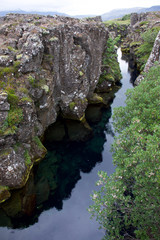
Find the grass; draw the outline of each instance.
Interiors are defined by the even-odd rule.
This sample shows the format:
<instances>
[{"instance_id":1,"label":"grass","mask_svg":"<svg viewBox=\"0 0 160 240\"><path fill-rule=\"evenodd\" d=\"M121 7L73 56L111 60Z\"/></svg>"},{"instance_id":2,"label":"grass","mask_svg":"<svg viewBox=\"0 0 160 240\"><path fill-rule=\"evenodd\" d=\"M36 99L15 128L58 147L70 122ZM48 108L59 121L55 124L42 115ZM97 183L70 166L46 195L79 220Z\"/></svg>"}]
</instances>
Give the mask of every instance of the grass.
<instances>
[{"instance_id":1,"label":"grass","mask_svg":"<svg viewBox=\"0 0 160 240\"><path fill-rule=\"evenodd\" d=\"M109 25L115 24L120 25L130 25L130 19L125 20L119 19L111 19L113 20L109 20L104 22L106 26Z\"/></svg>"}]
</instances>

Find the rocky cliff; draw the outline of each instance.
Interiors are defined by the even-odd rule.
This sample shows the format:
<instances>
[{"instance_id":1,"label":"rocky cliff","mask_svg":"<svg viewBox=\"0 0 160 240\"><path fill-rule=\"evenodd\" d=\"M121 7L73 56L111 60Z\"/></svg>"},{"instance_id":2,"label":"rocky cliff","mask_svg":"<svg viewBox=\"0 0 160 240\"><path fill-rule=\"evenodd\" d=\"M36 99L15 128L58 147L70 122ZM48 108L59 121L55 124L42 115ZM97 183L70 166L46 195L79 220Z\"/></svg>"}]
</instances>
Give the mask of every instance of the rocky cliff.
<instances>
[{"instance_id":1,"label":"rocky cliff","mask_svg":"<svg viewBox=\"0 0 160 240\"><path fill-rule=\"evenodd\" d=\"M58 114L60 114L65 118L79 120L84 119L85 111L89 100L93 98L93 94L99 79L101 68L102 55L104 51L105 44L108 38L108 33L103 24L96 18L88 20L80 20L71 18L31 15L10 14L0 19L0 186L0 202L6 199L10 196L9 189L22 187L26 182L33 164L39 160L45 155L46 151L39 138L43 135L48 126L56 121Z\"/></svg>"},{"instance_id":2,"label":"rocky cliff","mask_svg":"<svg viewBox=\"0 0 160 240\"><path fill-rule=\"evenodd\" d=\"M144 78L145 73L147 73L151 67L155 65L157 61L158 64L160 64L160 30L155 40L153 48L149 57L142 73L140 73L142 74L138 76L135 82L136 85L138 85Z\"/></svg>"},{"instance_id":3,"label":"rocky cliff","mask_svg":"<svg viewBox=\"0 0 160 240\"><path fill-rule=\"evenodd\" d=\"M154 43L156 37L160 29L160 12L151 12L147 13L143 13L139 14L135 13L131 14L131 22L130 27L128 30L128 34L126 38L124 40L122 47L122 51L134 56L134 61L136 62L138 70L141 72L143 70L152 50Z\"/></svg>"}]
</instances>

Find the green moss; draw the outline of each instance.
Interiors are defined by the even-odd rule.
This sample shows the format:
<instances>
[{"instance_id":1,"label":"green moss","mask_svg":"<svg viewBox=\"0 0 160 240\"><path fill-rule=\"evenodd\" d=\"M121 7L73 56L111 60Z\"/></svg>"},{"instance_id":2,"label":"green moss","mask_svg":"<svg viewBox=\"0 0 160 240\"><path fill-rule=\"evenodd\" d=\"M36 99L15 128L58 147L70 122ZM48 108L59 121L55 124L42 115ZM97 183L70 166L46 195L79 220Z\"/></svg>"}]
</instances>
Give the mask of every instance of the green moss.
<instances>
[{"instance_id":1,"label":"green moss","mask_svg":"<svg viewBox=\"0 0 160 240\"><path fill-rule=\"evenodd\" d=\"M119 26L128 25L126 26L130 25L130 18L126 19L120 18L116 19L109 20L104 22L107 27L110 25L114 26L113 27L113 29L116 25Z\"/></svg>"},{"instance_id":2,"label":"green moss","mask_svg":"<svg viewBox=\"0 0 160 240\"><path fill-rule=\"evenodd\" d=\"M113 75L109 73L104 74L106 75L101 75L100 79L99 80L99 84L100 84L104 81L114 82L114 80L115 80Z\"/></svg>"},{"instance_id":3,"label":"green moss","mask_svg":"<svg viewBox=\"0 0 160 240\"><path fill-rule=\"evenodd\" d=\"M7 91L8 95L8 101L10 104L10 109L8 113L8 116L1 129L0 134L8 135L13 134L14 134L17 129L19 124L23 119L23 112L21 108L19 107L18 106L19 101L19 97L15 94L14 89L10 88L9 87Z\"/></svg>"},{"instance_id":4,"label":"green moss","mask_svg":"<svg viewBox=\"0 0 160 240\"><path fill-rule=\"evenodd\" d=\"M58 40L58 38L57 37L53 37L48 40L51 42L53 42Z\"/></svg>"},{"instance_id":5,"label":"green moss","mask_svg":"<svg viewBox=\"0 0 160 240\"><path fill-rule=\"evenodd\" d=\"M30 74L30 76L29 74L27 78L32 87L36 88L39 87L44 88L42 87L46 88L43 90L48 90L48 86L46 84L46 80L44 79L37 79L33 76Z\"/></svg>"},{"instance_id":6,"label":"green moss","mask_svg":"<svg viewBox=\"0 0 160 240\"><path fill-rule=\"evenodd\" d=\"M95 92L91 98L89 98L89 104L98 104L103 103L103 98L97 94Z\"/></svg>"},{"instance_id":7,"label":"green moss","mask_svg":"<svg viewBox=\"0 0 160 240\"><path fill-rule=\"evenodd\" d=\"M13 66L5 67L0 67L0 77L3 77L4 75L15 74L18 72L19 64L20 66L20 61L15 61L13 64Z\"/></svg>"},{"instance_id":8,"label":"green moss","mask_svg":"<svg viewBox=\"0 0 160 240\"><path fill-rule=\"evenodd\" d=\"M17 152L19 148L21 145L18 141L13 147L16 152Z\"/></svg>"},{"instance_id":9,"label":"green moss","mask_svg":"<svg viewBox=\"0 0 160 240\"><path fill-rule=\"evenodd\" d=\"M143 21L139 23L140 26L147 25L148 25L149 21Z\"/></svg>"},{"instance_id":10,"label":"green moss","mask_svg":"<svg viewBox=\"0 0 160 240\"><path fill-rule=\"evenodd\" d=\"M75 102L70 102L69 104L70 110L73 110L76 104Z\"/></svg>"},{"instance_id":11,"label":"green moss","mask_svg":"<svg viewBox=\"0 0 160 240\"><path fill-rule=\"evenodd\" d=\"M28 89L24 87L20 87L19 89L18 87L18 91L24 93L24 94L28 94Z\"/></svg>"},{"instance_id":12,"label":"green moss","mask_svg":"<svg viewBox=\"0 0 160 240\"><path fill-rule=\"evenodd\" d=\"M0 89L4 89L4 88L6 84L4 81L0 81Z\"/></svg>"},{"instance_id":13,"label":"green moss","mask_svg":"<svg viewBox=\"0 0 160 240\"><path fill-rule=\"evenodd\" d=\"M28 96L21 98L20 102L21 101L22 102L32 102L32 99L29 97Z\"/></svg>"},{"instance_id":14,"label":"green moss","mask_svg":"<svg viewBox=\"0 0 160 240\"><path fill-rule=\"evenodd\" d=\"M9 94L7 95L11 94L15 94L15 89L9 86L6 88L6 92Z\"/></svg>"},{"instance_id":15,"label":"green moss","mask_svg":"<svg viewBox=\"0 0 160 240\"><path fill-rule=\"evenodd\" d=\"M47 85L43 85L40 87L44 90L45 90L46 93L50 92L49 91L49 87Z\"/></svg>"},{"instance_id":16,"label":"green moss","mask_svg":"<svg viewBox=\"0 0 160 240\"><path fill-rule=\"evenodd\" d=\"M0 77L4 76L6 74L13 73L13 67L0 67Z\"/></svg>"},{"instance_id":17,"label":"green moss","mask_svg":"<svg viewBox=\"0 0 160 240\"><path fill-rule=\"evenodd\" d=\"M36 87L36 81L35 77L34 77L31 75L29 75L28 77L29 83L33 86L31 87Z\"/></svg>"},{"instance_id":18,"label":"green moss","mask_svg":"<svg viewBox=\"0 0 160 240\"><path fill-rule=\"evenodd\" d=\"M31 165L32 163L31 158L27 149L24 154L25 162L26 165Z\"/></svg>"},{"instance_id":19,"label":"green moss","mask_svg":"<svg viewBox=\"0 0 160 240\"><path fill-rule=\"evenodd\" d=\"M0 185L0 191L4 189L7 190L9 190L9 187L8 186L4 186Z\"/></svg>"},{"instance_id":20,"label":"green moss","mask_svg":"<svg viewBox=\"0 0 160 240\"><path fill-rule=\"evenodd\" d=\"M8 122L8 126L13 129L16 130L18 125L23 119L23 113L22 109L17 107L18 108L13 107L15 108L11 108L8 114L7 120Z\"/></svg>"},{"instance_id":21,"label":"green moss","mask_svg":"<svg viewBox=\"0 0 160 240\"><path fill-rule=\"evenodd\" d=\"M9 188L6 186L1 186L0 184L0 203L2 203L8 199L11 195L9 191Z\"/></svg>"},{"instance_id":22,"label":"green moss","mask_svg":"<svg viewBox=\"0 0 160 240\"><path fill-rule=\"evenodd\" d=\"M3 124L3 125L0 130L0 135L13 135L16 131L18 128L19 123L23 120L23 110L19 107L18 106L19 98L13 93L9 93L8 96L8 101L10 104L10 110L9 110L7 118Z\"/></svg>"},{"instance_id":23,"label":"green moss","mask_svg":"<svg viewBox=\"0 0 160 240\"><path fill-rule=\"evenodd\" d=\"M141 42L131 42L130 47L136 47L141 45Z\"/></svg>"},{"instance_id":24,"label":"green moss","mask_svg":"<svg viewBox=\"0 0 160 240\"><path fill-rule=\"evenodd\" d=\"M82 71L79 71L79 75L81 78L84 74Z\"/></svg>"},{"instance_id":25,"label":"green moss","mask_svg":"<svg viewBox=\"0 0 160 240\"><path fill-rule=\"evenodd\" d=\"M47 30L47 28L42 26L40 26L41 29L46 30Z\"/></svg>"},{"instance_id":26,"label":"green moss","mask_svg":"<svg viewBox=\"0 0 160 240\"><path fill-rule=\"evenodd\" d=\"M83 114L83 116L78 120L84 123L85 121L86 123L85 114Z\"/></svg>"},{"instance_id":27,"label":"green moss","mask_svg":"<svg viewBox=\"0 0 160 240\"><path fill-rule=\"evenodd\" d=\"M130 49L131 48L127 47L122 46L121 49L122 53L130 53Z\"/></svg>"},{"instance_id":28,"label":"green moss","mask_svg":"<svg viewBox=\"0 0 160 240\"><path fill-rule=\"evenodd\" d=\"M43 149L44 149L44 147L42 143L38 137L39 136L35 136L33 139L36 144L39 148L40 150Z\"/></svg>"},{"instance_id":29,"label":"green moss","mask_svg":"<svg viewBox=\"0 0 160 240\"><path fill-rule=\"evenodd\" d=\"M18 51L14 48L10 46L8 46L8 49L13 52L17 52Z\"/></svg>"},{"instance_id":30,"label":"green moss","mask_svg":"<svg viewBox=\"0 0 160 240\"><path fill-rule=\"evenodd\" d=\"M106 44L106 51L104 53L103 58L102 73L99 80L98 84L100 84L104 81L116 82L116 81L120 80L122 76L121 75L119 64L117 60L117 55L114 44L115 44L115 41L111 38L109 38Z\"/></svg>"},{"instance_id":31,"label":"green moss","mask_svg":"<svg viewBox=\"0 0 160 240\"><path fill-rule=\"evenodd\" d=\"M139 29L138 27L135 31L136 33L140 33L141 31L140 27Z\"/></svg>"},{"instance_id":32,"label":"green moss","mask_svg":"<svg viewBox=\"0 0 160 240\"><path fill-rule=\"evenodd\" d=\"M22 58L23 54L19 54L17 55L16 56L17 61L18 60Z\"/></svg>"},{"instance_id":33,"label":"green moss","mask_svg":"<svg viewBox=\"0 0 160 240\"><path fill-rule=\"evenodd\" d=\"M18 105L19 99L19 98L15 93L11 93L7 91L8 93L8 101L10 104L15 106Z\"/></svg>"},{"instance_id":34,"label":"green moss","mask_svg":"<svg viewBox=\"0 0 160 240\"><path fill-rule=\"evenodd\" d=\"M5 149L0 151L0 156L1 158L7 156L11 153L11 149Z\"/></svg>"}]
</instances>

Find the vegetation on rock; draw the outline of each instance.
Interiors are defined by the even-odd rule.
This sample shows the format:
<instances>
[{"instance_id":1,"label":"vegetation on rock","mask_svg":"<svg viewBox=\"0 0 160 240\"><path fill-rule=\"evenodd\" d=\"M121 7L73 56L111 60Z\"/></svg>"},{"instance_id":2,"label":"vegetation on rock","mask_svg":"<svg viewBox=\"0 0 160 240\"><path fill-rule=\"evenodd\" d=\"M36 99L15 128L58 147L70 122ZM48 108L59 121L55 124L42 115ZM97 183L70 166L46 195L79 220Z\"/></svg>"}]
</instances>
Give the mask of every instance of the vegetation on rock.
<instances>
[{"instance_id":1,"label":"vegetation on rock","mask_svg":"<svg viewBox=\"0 0 160 240\"><path fill-rule=\"evenodd\" d=\"M131 14L131 22L130 29L128 29L128 33L126 37L124 38L123 39L123 43L121 48L122 52L134 55L134 59L137 65L137 67L140 72L143 71L145 65L153 47L154 42L157 35L160 29L160 12L152 12L148 13L144 13L140 14L139 15L135 13Z\"/></svg>"},{"instance_id":2,"label":"vegetation on rock","mask_svg":"<svg viewBox=\"0 0 160 240\"><path fill-rule=\"evenodd\" d=\"M152 50L154 42L158 33L160 29L160 27L154 27L152 28L147 30L143 33L141 35L142 40L143 38L143 43L139 43L135 49L135 54L137 58L137 64L142 72ZM131 43L131 46L133 46L133 43Z\"/></svg>"},{"instance_id":3,"label":"vegetation on rock","mask_svg":"<svg viewBox=\"0 0 160 240\"><path fill-rule=\"evenodd\" d=\"M144 80L135 88L127 91L127 95L126 106L115 109L113 118L115 122L114 126L119 135L115 139L113 146L113 152L114 164L117 166L115 172L109 177L106 172L99 172L100 180L96 183L102 187L99 191L95 191L92 197L94 203L89 210L93 216L95 216L101 227L105 229L106 233L104 239L140 239L159 239L160 225L159 227L160 217L160 159L160 147L159 143L160 135L160 93L160 78L159 74L160 70L160 65L156 65L150 69Z\"/></svg>"},{"instance_id":4,"label":"vegetation on rock","mask_svg":"<svg viewBox=\"0 0 160 240\"><path fill-rule=\"evenodd\" d=\"M114 40L111 38L109 38L106 44L106 49L103 55L102 69L102 73L99 80L99 84L100 84L104 81L108 81L112 83L113 83L121 79L121 74L119 66L119 63L117 61L117 55L115 47L116 44L119 39L119 37L118 37Z\"/></svg>"},{"instance_id":5,"label":"vegetation on rock","mask_svg":"<svg viewBox=\"0 0 160 240\"><path fill-rule=\"evenodd\" d=\"M106 21L105 22L106 27L107 26L112 25L114 27L116 25L118 25L120 30L122 30L120 29L124 26L122 25L127 25L127 27L130 23L130 15L132 14L129 14L125 15L121 18L114 19Z\"/></svg>"}]
</instances>

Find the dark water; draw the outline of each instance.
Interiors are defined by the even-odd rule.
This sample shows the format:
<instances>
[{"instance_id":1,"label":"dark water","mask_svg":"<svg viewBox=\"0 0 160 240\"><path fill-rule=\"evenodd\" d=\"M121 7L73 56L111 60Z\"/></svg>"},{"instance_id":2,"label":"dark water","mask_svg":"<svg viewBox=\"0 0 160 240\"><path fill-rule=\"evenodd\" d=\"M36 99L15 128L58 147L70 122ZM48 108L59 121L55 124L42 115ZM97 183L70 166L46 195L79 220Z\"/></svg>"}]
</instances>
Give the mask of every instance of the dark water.
<instances>
[{"instance_id":1,"label":"dark water","mask_svg":"<svg viewBox=\"0 0 160 240\"><path fill-rule=\"evenodd\" d=\"M123 77L121 81L122 86L116 94L111 106L104 109L100 107L101 121L99 122L89 122L93 127L93 137L83 143L68 142L66 141L59 143L46 143L49 152L47 156L35 170L34 175L30 180L29 190L37 193L37 203L33 209L34 214L27 218L22 217L17 220L12 216L10 219L6 216L2 216L5 212L0 212L0 225L5 227L0 227L0 240L33 240L37 239L42 240L90 240L88 239L99 240L104 236L103 230L98 230L98 224L95 220L91 220L87 209L91 203L90 194L96 189L95 182L98 180L97 173L100 169L106 171L110 174L114 172L114 167L112 163L112 155L110 151L110 147L113 141L114 131L112 125L112 113L114 107L125 105L125 94L126 90L133 87L134 73L128 72L128 63L124 60L121 59L121 52L118 48L118 57ZM11 210L6 209L11 216ZM30 196L34 196L34 194L30 194Z\"/></svg>"}]
</instances>

